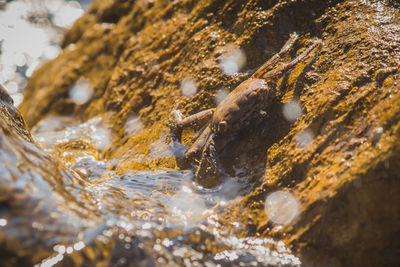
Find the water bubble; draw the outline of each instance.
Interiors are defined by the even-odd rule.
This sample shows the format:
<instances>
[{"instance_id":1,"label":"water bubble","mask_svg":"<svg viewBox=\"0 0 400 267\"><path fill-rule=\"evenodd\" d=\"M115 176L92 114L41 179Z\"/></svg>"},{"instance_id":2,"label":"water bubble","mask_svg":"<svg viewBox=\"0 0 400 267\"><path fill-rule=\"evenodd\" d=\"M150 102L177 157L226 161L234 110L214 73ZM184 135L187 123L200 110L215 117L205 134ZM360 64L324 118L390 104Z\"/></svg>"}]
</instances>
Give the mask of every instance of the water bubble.
<instances>
[{"instance_id":1,"label":"water bubble","mask_svg":"<svg viewBox=\"0 0 400 267\"><path fill-rule=\"evenodd\" d=\"M25 55L21 53L20 53L16 55L15 60L15 64L20 67L25 65L27 62Z\"/></svg>"},{"instance_id":2,"label":"water bubble","mask_svg":"<svg viewBox=\"0 0 400 267\"><path fill-rule=\"evenodd\" d=\"M3 218L1 218L0 221L0 226L2 227L7 225L7 220Z\"/></svg>"},{"instance_id":3,"label":"water bubble","mask_svg":"<svg viewBox=\"0 0 400 267\"><path fill-rule=\"evenodd\" d=\"M264 89L268 88L267 87L267 86L264 80L262 79L256 79L250 83L248 87L250 90L254 90L259 88Z\"/></svg>"},{"instance_id":4,"label":"water bubble","mask_svg":"<svg viewBox=\"0 0 400 267\"><path fill-rule=\"evenodd\" d=\"M147 222L143 224L142 227L143 230L150 229L152 227L151 223Z\"/></svg>"},{"instance_id":5,"label":"water bubble","mask_svg":"<svg viewBox=\"0 0 400 267\"><path fill-rule=\"evenodd\" d=\"M61 245L56 248L58 253L60 254L64 254L66 251L66 250L65 246Z\"/></svg>"},{"instance_id":6,"label":"water bubble","mask_svg":"<svg viewBox=\"0 0 400 267\"><path fill-rule=\"evenodd\" d=\"M173 243L170 239L166 238L162 241L163 246L168 247L172 246L173 244Z\"/></svg>"},{"instance_id":7,"label":"water bubble","mask_svg":"<svg viewBox=\"0 0 400 267\"><path fill-rule=\"evenodd\" d=\"M18 85L17 83L13 81L10 81L5 84L5 88L6 88L9 94L13 94L17 92L18 90Z\"/></svg>"},{"instance_id":8,"label":"water bubble","mask_svg":"<svg viewBox=\"0 0 400 267\"><path fill-rule=\"evenodd\" d=\"M27 77L30 77L40 64L40 61L38 60L36 60L32 62L31 65L30 64L25 73L26 78Z\"/></svg>"},{"instance_id":9,"label":"water bubble","mask_svg":"<svg viewBox=\"0 0 400 267\"><path fill-rule=\"evenodd\" d=\"M18 107L21 103L24 97L23 94L19 93L14 93L16 94L11 94L11 96L14 102L14 106Z\"/></svg>"},{"instance_id":10,"label":"water bubble","mask_svg":"<svg viewBox=\"0 0 400 267\"><path fill-rule=\"evenodd\" d=\"M217 33L219 32L211 32L210 35L210 37L218 39L216 38L220 38L220 34Z\"/></svg>"},{"instance_id":11,"label":"water bubble","mask_svg":"<svg viewBox=\"0 0 400 267\"><path fill-rule=\"evenodd\" d=\"M48 59L52 59L58 56L58 55L61 51L60 47L52 45L49 45L48 47L47 45L44 51L44 56Z\"/></svg>"},{"instance_id":12,"label":"water bubble","mask_svg":"<svg viewBox=\"0 0 400 267\"><path fill-rule=\"evenodd\" d=\"M80 241L76 243L73 245L74 250L78 251L84 248L85 247L85 243L82 241Z\"/></svg>"},{"instance_id":13,"label":"water bubble","mask_svg":"<svg viewBox=\"0 0 400 267\"><path fill-rule=\"evenodd\" d=\"M215 96L215 102L217 105L221 103L227 96L229 93L229 92L226 88L222 88L218 90Z\"/></svg>"},{"instance_id":14,"label":"water bubble","mask_svg":"<svg viewBox=\"0 0 400 267\"><path fill-rule=\"evenodd\" d=\"M4 43L2 45L2 51L5 53L4 57L6 57L14 64L21 60L18 57L24 53L29 56L29 58L37 59L43 54L43 50L45 46L49 43L49 37L44 29L39 28L21 19L17 20L13 19L13 23L12 27L6 30L5 35L7 38L4 39Z\"/></svg>"},{"instance_id":15,"label":"water bubble","mask_svg":"<svg viewBox=\"0 0 400 267\"><path fill-rule=\"evenodd\" d=\"M50 267L55 265L59 262L63 260L64 256L62 254L58 254L55 256L42 261L42 264L41 262L40 267Z\"/></svg>"},{"instance_id":16,"label":"water bubble","mask_svg":"<svg viewBox=\"0 0 400 267\"><path fill-rule=\"evenodd\" d=\"M125 135L127 135L140 132L142 129L142 125L141 121L139 117L135 115L129 117L128 118L125 125Z\"/></svg>"},{"instance_id":17,"label":"water bubble","mask_svg":"<svg viewBox=\"0 0 400 267\"><path fill-rule=\"evenodd\" d=\"M314 136L311 130L307 129L304 130L298 134L295 140L296 145L300 148L307 148L312 142L314 138Z\"/></svg>"},{"instance_id":18,"label":"water bubble","mask_svg":"<svg viewBox=\"0 0 400 267\"><path fill-rule=\"evenodd\" d=\"M228 75L232 75L238 72L239 71L239 67L238 66L234 61L225 59L221 61L220 65L223 72Z\"/></svg>"},{"instance_id":19,"label":"water bubble","mask_svg":"<svg viewBox=\"0 0 400 267\"><path fill-rule=\"evenodd\" d=\"M302 115L302 110L301 106L299 102L295 100L291 100L283 105L283 114L286 119L291 122L293 122L299 117Z\"/></svg>"},{"instance_id":20,"label":"water bubble","mask_svg":"<svg viewBox=\"0 0 400 267\"><path fill-rule=\"evenodd\" d=\"M157 259L157 262L160 264L166 264L167 262L164 258L160 257ZM184 266L188 266L190 265L186 265Z\"/></svg>"},{"instance_id":21,"label":"water bubble","mask_svg":"<svg viewBox=\"0 0 400 267\"><path fill-rule=\"evenodd\" d=\"M299 205L297 201L293 195L289 192L285 191L277 191L272 193L267 196L265 206L265 210L266 214L271 221L278 224L288 224L292 222L296 218L300 212Z\"/></svg>"},{"instance_id":22,"label":"water bubble","mask_svg":"<svg viewBox=\"0 0 400 267\"><path fill-rule=\"evenodd\" d=\"M72 25L76 19L77 19L83 14L83 10L80 5L77 1L71 1L66 4L57 9L57 10L54 14L54 24L60 27L66 28L72 26Z\"/></svg>"},{"instance_id":23,"label":"water bubble","mask_svg":"<svg viewBox=\"0 0 400 267\"><path fill-rule=\"evenodd\" d=\"M203 199L192 191L190 187L186 186L182 186L181 190L177 192L168 204L168 206L173 217L176 217L179 223L183 223L184 225L189 226L197 224L200 220L204 218L203 214L207 209Z\"/></svg>"},{"instance_id":24,"label":"water bubble","mask_svg":"<svg viewBox=\"0 0 400 267\"><path fill-rule=\"evenodd\" d=\"M63 3L62 1L46 0L45 3L46 8L51 12L53 13L57 11L61 7Z\"/></svg>"},{"instance_id":25,"label":"water bubble","mask_svg":"<svg viewBox=\"0 0 400 267\"><path fill-rule=\"evenodd\" d=\"M379 141L384 131L385 130L381 127L376 128L373 132L372 139L372 146L375 146Z\"/></svg>"},{"instance_id":26,"label":"water bubble","mask_svg":"<svg viewBox=\"0 0 400 267\"><path fill-rule=\"evenodd\" d=\"M123 257L119 259L118 260L116 265L119 266L125 266L127 262L127 259L124 257ZM127 247L126 245L128 245L128 244L125 244L125 249L126 248L129 249L129 246Z\"/></svg>"},{"instance_id":27,"label":"water bubble","mask_svg":"<svg viewBox=\"0 0 400 267\"><path fill-rule=\"evenodd\" d=\"M68 248L67 246L66 252L67 254L71 254L73 252L73 248L69 246Z\"/></svg>"},{"instance_id":28,"label":"water bubble","mask_svg":"<svg viewBox=\"0 0 400 267\"><path fill-rule=\"evenodd\" d=\"M110 145L111 141L111 134L110 130L104 127L100 126L98 126L92 134L92 138L96 145L99 150L101 151L108 147Z\"/></svg>"},{"instance_id":29,"label":"water bubble","mask_svg":"<svg viewBox=\"0 0 400 267\"><path fill-rule=\"evenodd\" d=\"M235 251L222 251L224 252L217 253L214 257L214 259L218 261L218 260L222 260L224 259L230 262L237 260L239 257Z\"/></svg>"},{"instance_id":30,"label":"water bubble","mask_svg":"<svg viewBox=\"0 0 400 267\"><path fill-rule=\"evenodd\" d=\"M83 104L90 100L93 94L93 90L88 81L89 80L83 79L85 78L80 78L75 84L69 91L69 95L72 100L77 104Z\"/></svg>"},{"instance_id":31,"label":"water bubble","mask_svg":"<svg viewBox=\"0 0 400 267\"><path fill-rule=\"evenodd\" d=\"M197 91L196 81L190 78L186 78L182 81L181 86L181 90L184 96L185 95L187 97L191 97L195 95Z\"/></svg>"},{"instance_id":32,"label":"water bubble","mask_svg":"<svg viewBox=\"0 0 400 267\"><path fill-rule=\"evenodd\" d=\"M239 72L239 71L244 65L246 61L246 57L244 53L241 49L237 48L233 48L228 52L222 55L222 60L220 61L220 65L221 69L224 73L228 75L232 75Z\"/></svg>"}]
</instances>

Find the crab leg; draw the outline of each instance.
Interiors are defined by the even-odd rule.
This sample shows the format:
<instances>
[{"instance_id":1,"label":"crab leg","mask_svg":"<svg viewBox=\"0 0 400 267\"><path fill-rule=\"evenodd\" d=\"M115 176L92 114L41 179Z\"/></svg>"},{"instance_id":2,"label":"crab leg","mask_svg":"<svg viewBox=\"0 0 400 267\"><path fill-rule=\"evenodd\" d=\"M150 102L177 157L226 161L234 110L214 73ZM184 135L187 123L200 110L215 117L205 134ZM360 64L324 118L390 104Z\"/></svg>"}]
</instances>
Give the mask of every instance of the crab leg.
<instances>
[{"instance_id":1,"label":"crab leg","mask_svg":"<svg viewBox=\"0 0 400 267\"><path fill-rule=\"evenodd\" d=\"M183 118L182 114L177 108L177 106L175 106L170 115L170 119L171 125L170 124L171 133L171 137L175 142L175 140L180 141L182 132L185 128L196 125L203 125L210 120L215 110L215 108L208 109L187 117Z\"/></svg>"},{"instance_id":2,"label":"crab leg","mask_svg":"<svg viewBox=\"0 0 400 267\"><path fill-rule=\"evenodd\" d=\"M195 175L195 181L199 184L207 188L210 188L220 183L221 175L222 174L218 171L219 159L215 140L213 132L208 137L207 141L202 152L201 159L197 168Z\"/></svg>"},{"instance_id":3,"label":"crab leg","mask_svg":"<svg viewBox=\"0 0 400 267\"><path fill-rule=\"evenodd\" d=\"M275 76L280 75L284 72L292 68L305 58L314 48L320 45L321 41L318 39L319 40L315 40L313 44L308 48L304 51L297 57L291 61L261 75L264 80Z\"/></svg>"},{"instance_id":4,"label":"crab leg","mask_svg":"<svg viewBox=\"0 0 400 267\"><path fill-rule=\"evenodd\" d=\"M252 76L255 78L260 78L265 72L267 68L268 67L274 64L279 61L282 56L292 47L294 43L297 39L298 38L298 34L297 33L293 33L288 40L281 49L280 51L273 56L258 69Z\"/></svg>"},{"instance_id":5,"label":"crab leg","mask_svg":"<svg viewBox=\"0 0 400 267\"><path fill-rule=\"evenodd\" d=\"M195 142L185 154L185 158L187 159L196 157L197 154L200 154L208 139L211 133L211 129L210 129L209 125L207 125Z\"/></svg>"}]
</instances>

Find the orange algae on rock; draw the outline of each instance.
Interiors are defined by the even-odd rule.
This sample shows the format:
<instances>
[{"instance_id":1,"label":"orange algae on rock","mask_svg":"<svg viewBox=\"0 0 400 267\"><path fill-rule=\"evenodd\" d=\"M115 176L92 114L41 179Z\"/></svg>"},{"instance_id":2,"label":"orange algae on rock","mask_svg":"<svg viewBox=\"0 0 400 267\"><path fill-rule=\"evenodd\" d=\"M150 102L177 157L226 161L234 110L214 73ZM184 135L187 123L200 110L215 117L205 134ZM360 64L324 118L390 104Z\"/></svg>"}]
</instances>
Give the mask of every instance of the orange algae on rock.
<instances>
[{"instance_id":1,"label":"orange algae on rock","mask_svg":"<svg viewBox=\"0 0 400 267\"><path fill-rule=\"evenodd\" d=\"M255 121L249 129L238 134L237 140L221 156L223 167L232 175L235 169L242 168L249 178L245 182L251 189L238 204L233 205L224 213L228 221L240 221L248 225L250 233L281 237L299 251L307 265L361 266L394 265L399 263L396 257L400 246L396 237L400 232L399 204L400 190L398 169L400 153L399 127L400 87L400 13L396 1L215 1L96 1L66 35L63 52L55 59L41 67L31 78L24 101L20 107L28 123L34 125L47 114L71 114L83 120L112 111L113 145L104 152L105 158L117 158L121 161L116 169L153 169L176 166L175 158L168 145L168 116L175 102L186 116L215 106L215 96L220 88L232 90L249 76L281 47L291 33L296 32L301 35L294 47L283 61L291 60L306 47L308 39L318 36L322 41L321 49L314 56L272 82L278 99L268 110L268 118L260 123ZM290 190L300 203L302 214L290 225L277 227L265 216L264 207L266 194L281 189ZM220 69L220 61L225 50L230 46L239 47L246 55L246 61L239 74L229 76ZM79 105L68 99L68 91L80 77L86 78L94 89L94 95L89 102ZM294 122L286 121L282 114L282 105L296 98L301 105L302 115ZM186 98L180 90L181 82L189 77L196 82L197 94ZM131 116L138 116L143 130L126 133L126 123ZM189 146L194 140L192 131L186 131L183 136L184 143ZM170 152L160 155L151 149L162 145ZM305 132L312 140L300 142Z\"/></svg>"}]
</instances>

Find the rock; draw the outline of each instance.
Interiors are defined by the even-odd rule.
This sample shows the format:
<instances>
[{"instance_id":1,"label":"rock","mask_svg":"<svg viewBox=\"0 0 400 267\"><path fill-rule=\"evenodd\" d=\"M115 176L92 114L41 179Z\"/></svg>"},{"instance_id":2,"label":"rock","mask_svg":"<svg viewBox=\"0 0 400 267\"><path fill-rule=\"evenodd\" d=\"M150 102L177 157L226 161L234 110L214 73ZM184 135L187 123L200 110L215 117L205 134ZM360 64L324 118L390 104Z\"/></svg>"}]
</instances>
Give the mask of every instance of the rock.
<instances>
[{"instance_id":1,"label":"rock","mask_svg":"<svg viewBox=\"0 0 400 267\"><path fill-rule=\"evenodd\" d=\"M125 257L132 264L151 264L152 260L140 247L133 247L127 250L126 243L119 238L120 234L128 235L125 230L110 223L106 224L106 214L110 215L107 209L99 210L92 203L100 198L97 194L89 189L89 184L73 171L67 168L58 160L53 158L44 152L33 140L19 111L13 106L13 102L6 89L0 85L0 255L1 266L32 266L40 264L47 266L57 264L61 266L88 266L93 263L108 266L117 264L121 257ZM130 233L132 242L140 242L135 236ZM107 199L101 199L100 203L106 203Z\"/></svg>"},{"instance_id":2,"label":"rock","mask_svg":"<svg viewBox=\"0 0 400 267\"><path fill-rule=\"evenodd\" d=\"M119 170L175 167L175 158L172 153L143 162L134 160L148 154L153 144L168 142L168 116L175 103L187 115L215 106L215 96L221 87L232 90L281 48L291 33L296 32L301 36L284 61L292 59L306 47L310 38L317 37L323 41L318 54L299 65L292 71L270 82L276 93L278 101L267 110L265 118L255 122L245 132L239 133L240 139L220 156L228 174L235 175L235 169L242 169L244 173L241 177L249 191L239 203L231 206L225 213L227 220L244 222L252 234L272 235L281 238L298 251L307 265L357 266L398 265L400 222L399 218L400 192L398 168L400 155L399 124L400 15L397 1L335 1L291 0L275 2L271 1L157 1L96 1L66 35L63 52L55 59L44 65L32 76L20 109L31 127L46 116L57 114L71 114L83 120L108 112L113 112L113 127L115 135L112 147L104 152L104 157L120 159ZM290 191L299 202L302 213L295 221L282 227L275 226L264 212L265 200L268 194L278 190ZM230 76L220 69L220 63L228 49L239 48L246 56L246 61L241 63L240 73ZM69 89L81 78L85 78L93 89L93 96L88 102L77 104L68 98ZM294 121L285 119L282 113L284 104L295 100L301 107L301 116ZM181 82L191 79L198 90L194 96L185 97L180 90ZM139 118L143 126L141 130L126 134L126 121L133 116ZM189 145L194 141L193 132L186 132L183 136L184 144Z\"/></svg>"},{"instance_id":3,"label":"rock","mask_svg":"<svg viewBox=\"0 0 400 267\"><path fill-rule=\"evenodd\" d=\"M88 198L89 194L82 187L82 181L75 175L61 166L41 150L34 142L19 111L13 105L13 101L5 89L1 85L0 90L0 211L0 260L2 265L7 266L15 265L24 266L33 265L50 256L54 253L53 247L68 243L78 242L77 236L83 233L90 224L96 221L96 216L93 210L88 207L84 210L71 196L79 191ZM85 216L91 218L91 222L84 219Z\"/></svg>"}]
</instances>

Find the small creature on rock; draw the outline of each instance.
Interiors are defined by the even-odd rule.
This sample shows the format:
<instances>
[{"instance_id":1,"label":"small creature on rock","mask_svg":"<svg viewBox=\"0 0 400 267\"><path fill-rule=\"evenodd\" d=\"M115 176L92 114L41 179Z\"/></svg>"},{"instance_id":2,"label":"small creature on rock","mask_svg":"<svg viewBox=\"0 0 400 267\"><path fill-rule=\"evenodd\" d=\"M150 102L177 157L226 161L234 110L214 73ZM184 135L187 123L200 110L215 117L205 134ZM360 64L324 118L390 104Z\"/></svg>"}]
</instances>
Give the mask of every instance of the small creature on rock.
<instances>
[{"instance_id":1,"label":"small creature on rock","mask_svg":"<svg viewBox=\"0 0 400 267\"><path fill-rule=\"evenodd\" d=\"M200 121L206 121L208 125L203 131L195 142L185 154L184 159L193 159L195 155L201 154L198 166L195 173L195 181L203 187L210 188L220 184L222 176L225 174L219 163L219 156L227 145L233 141L240 130L247 126L251 120L270 105L274 98L274 96L267 84L267 81L272 78L278 76L291 69L297 64L306 58L313 49L320 45L321 41L318 39L314 40L310 47L293 60L267 72L268 67L272 66L278 62L284 54L288 52L299 36L294 32L279 52L272 57L264 64L249 78L243 82L227 95L225 99L214 108L205 110L185 118L184 119L176 104L171 113L170 134L174 142L180 142L182 131L183 129L200 123Z\"/></svg>"}]
</instances>

